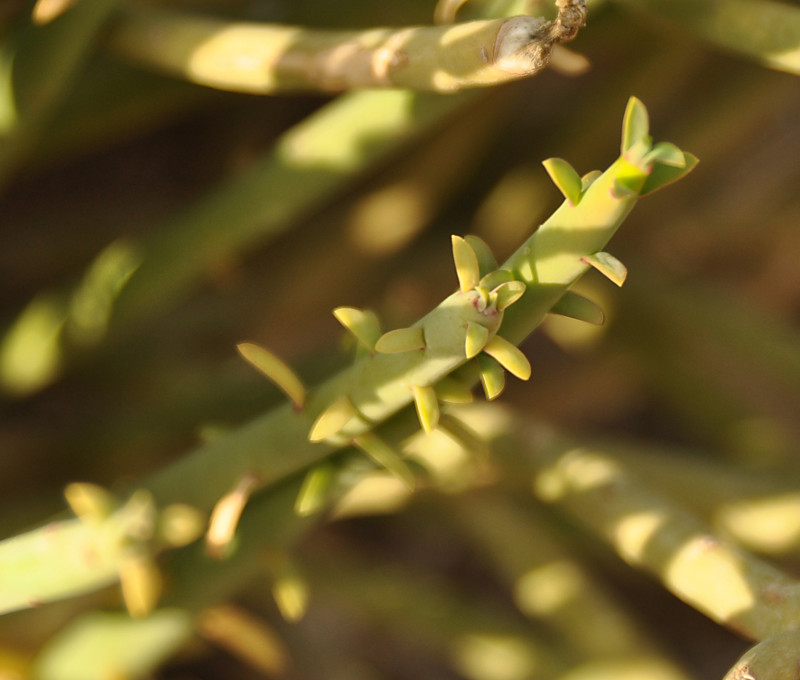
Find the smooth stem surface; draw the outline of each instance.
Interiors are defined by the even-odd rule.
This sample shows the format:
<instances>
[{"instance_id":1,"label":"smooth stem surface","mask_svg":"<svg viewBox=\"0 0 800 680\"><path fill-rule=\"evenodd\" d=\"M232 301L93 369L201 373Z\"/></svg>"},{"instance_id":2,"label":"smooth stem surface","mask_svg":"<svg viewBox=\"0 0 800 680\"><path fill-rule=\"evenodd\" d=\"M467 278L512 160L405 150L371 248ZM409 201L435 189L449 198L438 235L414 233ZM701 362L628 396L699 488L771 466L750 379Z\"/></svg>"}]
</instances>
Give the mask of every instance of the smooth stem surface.
<instances>
[{"instance_id":1,"label":"smooth stem surface","mask_svg":"<svg viewBox=\"0 0 800 680\"><path fill-rule=\"evenodd\" d=\"M204 85L236 91L263 94L299 90L335 91L368 87L399 87L447 92L465 88L492 85L533 75L547 64L553 45L572 39L586 19L584 0L562 0L560 17L554 22L526 16L472 22L450 26L377 28L361 31L330 31L291 26L226 21L144 5L127 7L110 39L110 46L122 56Z\"/></svg>"},{"instance_id":2,"label":"smooth stem surface","mask_svg":"<svg viewBox=\"0 0 800 680\"><path fill-rule=\"evenodd\" d=\"M311 392L305 408L298 413L288 404L201 448L156 476L147 486L159 502L179 500L206 509L231 488L243 474L255 474L264 485L325 457L337 448L334 443L308 441L307 434L320 412L356 385L361 389L374 390L374 407L369 414L372 424L388 418L413 400L412 390L395 387L386 397L386 383L406 379L397 373L398 367L409 368L400 362L404 355L379 355L364 359ZM533 332L555 302L589 266L580 261L580 255L594 253L607 242L636 203L636 197L615 197L611 190L620 169L629 170L630 164L621 159L590 186L577 206L567 202L502 266L520 277L528 285L525 295L507 310L502 329L504 335L517 342ZM427 378L431 383L467 362L462 351L462 356L453 357L437 366L428 368ZM372 427L364 422L359 430L353 429L347 434L354 436Z\"/></svg>"},{"instance_id":3,"label":"smooth stem surface","mask_svg":"<svg viewBox=\"0 0 800 680\"><path fill-rule=\"evenodd\" d=\"M722 541L698 520L629 474L620 463L599 450L578 448L562 441L535 453L533 459L537 468L533 482L538 496L545 501L559 505L581 521L591 531L610 543L627 563L653 572L671 592L711 618L750 639L759 640L800 626L800 584L776 568L746 552Z\"/></svg>"}]
</instances>

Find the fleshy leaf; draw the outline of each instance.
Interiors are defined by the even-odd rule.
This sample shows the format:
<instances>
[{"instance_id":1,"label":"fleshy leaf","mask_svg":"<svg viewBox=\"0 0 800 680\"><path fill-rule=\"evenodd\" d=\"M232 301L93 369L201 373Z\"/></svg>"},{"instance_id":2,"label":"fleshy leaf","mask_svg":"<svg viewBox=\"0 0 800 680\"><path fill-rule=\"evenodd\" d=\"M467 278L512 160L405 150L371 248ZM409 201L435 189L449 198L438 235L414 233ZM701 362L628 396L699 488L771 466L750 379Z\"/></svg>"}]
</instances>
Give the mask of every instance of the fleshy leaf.
<instances>
[{"instance_id":1,"label":"fleshy leaf","mask_svg":"<svg viewBox=\"0 0 800 680\"><path fill-rule=\"evenodd\" d=\"M287 395L297 408L301 408L304 404L306 395L305 387L291 368L274 354L262 347L253 343L245 342L237 344L237 348L242 357L267 377Z\"/></svg>"},{"instance_id":2,"label":"fleshy leaf","mask_svg":"<svg viewBox=\"0 0 800 680\"><path fill-rule=\"evenodd\" d=\"M294 508L296 513L302 517L313 515L325 506L330 498L331 491L335 482L335 469L332 464L322 463L313 467L306 475L296 499Z\"/></svg>"},{"instance_id":3,"label":"fleshy leaf","mask_svg":"<svg viewBox=\"0 0 800 680\"><path fill-rule=\"evenodd\" d=\"M498 264L489 246L480 238L474 235L467 235L463 238L472 248L477 258L481 275L484 275L497 269Z\"/></svg>"},{"instance_id":4,"label":"fleshy leaf","mask_svg":"<svg viewBox=\"0 0 800 680\"><path fill-rule=\"evenodd\" d=\"M148 555L142 554L135 554L127 557L120 565L120 584L124 602L130 616L135 619L140 619L149 615L155 608L160 597L162 589L162 577L152 558Z\"/></svg>"},{"instance_id":5,"label":"fleshy leaf","mask_svg":"<svg viewBox=\"0 0 800 680\"><path fill-rule=\"evenodd\" d=\"M117 505L113 495L103 488L89 483L71 483L65 489L64 494L68 504L76 516L87 522L99 522L110 516Z\"/></svg>"},{"instance_id":6,"label":"fleshy leaf","mask_svg":"<svg viewBox=\"0 0 800 680\"><path fill-rule=\"evenodd\" d=\"M684 163L683 167L677 167L658 163L654 165L652 171L646 180L640 192L641 196L647 195L657 190L682 178L694 169L698 162L698 158L690 153L684 153Z\"/></svg>"},{"instance_id":7,"label":"fleshy leaf","mask_svg":"<svg viewBox=\"0 0 800 680\"><path fill-rule=\"evenodd\" d=\"M480 268L478 258L476 253L468 242L463 238L454 234L452 237L452 244L453 258L461 292L465 292L476 287L480 279Z\"/></svg>"},{"instance_id":8,"label":"fleshy leaf","mask_svg":"<svg viewBox=\"0 0 800 680\"><path fill-rule=\"evenodd\" d=\"M498 397L502 392L505 386L505 372L500 364L489 356L481 353L477 358L480 370L480 379L487 400L491 401Z\"/></svg>"},{"instance_id":9,"label":"fleshy leaf","mask_svg":"<svg viewBox=\"0 0 800 680\"><path fill-rule=\"evenodd\" d=\"M656 163L679 168L685 167L686 163L684 152L674 144L666 142L657 143L645 156L643 160L647 163Z\"/></svg>"},{"instance_id":10,"label":"fleshy leaf","mask_svg":"<svg viewBox=\"0 0 800 680\"><path fill-rule=\"evenodd\" d=\"M624 156L635 144L647 138L649 131L649 117L645 106L637 97L631 97L628 102L623 119L622 133L621 152Z\"/></svg>"},{"instance_id":11,"label":"fleshy leaf","mask_svg":"<svg viewBox=\"0 0 800 680\"><path fill-rule=\"evenodd\" d=\"M272 595L279 610L284 619L290 622L300 621L306 613L309 596L309 589L306 582L290 559L286 554L273 556L272 570L274 578L272 588Z\"/></svg>"},{"instance_id":12,"label":"fleshy leaf","mask_svg":"<svg viewBox=\"0 0 800 680\"><path fill-rule=\"evenodd\" d=\"M514 280L513 275L510 271L503 269L496 269L483 276L479 283L480 287L486 290L492 291L504 283L510 282Z\"/></svg>"},{"instance_id":13,"label":"fleshy leaf","mask_svg":"<svg viewBox=\"0 0 800 680\"><path fill-rule=\"evenodd\" d=\"M225 495L215 504L210 517L208 530L206 536L206 550L209 555L217 559L222 558L232 541L240 518L245 506L257 484L257 479L252 475L244 475L233 490Z\"/></svg>"},{"instance_id":14,"label":"fleshy leaf","mask_svg":"<svg viewBox=\"0 0 800 680\"><path fill-rule=\"evenodd\" d=\"M627 269L624 264L612 255L606 252L600 252L581 258L583 262L593 267L607 278L618 286L622 286L627 276Z\"/></svg>"},{"instance_id":15,"label":"fleshy leaf","mask_svg":"<svg viewBox=\"0 0 800 680\"><path fill-rule=\"evenodd\" d=\"M568 162L560 158L551 158L543 161L544 167L551 179L567 200L573 205L577 205L580 200L582 189L582 182L580 176Z\"/></svg>"},{"instance_id":16,"label":"fleshy leaf","mask_svg":"<svg viewBox=\"0 0 800 680\"><path fill-rule=\"evenodd\" d=\"M496 308L501 311L504 310L518 300L523 295L527 288L523 282L519 281L510 281L510 282L502 284L491 292L495 296L496 302Z\"/></svg>"},{"instance_id":17,"label":"fleshy leaf","mask_svg":"<svg viewBox=\"0 0 800 680\"><path fill-rule=\"evenodd\" d=\"M334 317L370 352L375 352L375 344L381 335L380 324L376 316L373 312L350 307L339 307L333 310Z\"/></svg>"},{"instance_id":18,"label":"fleshy leaf","mask_svg":"<svg viewBox=\"0 0 800 680\"><path fill-rule=\"evenodd\" d=\"M499 364L513 375L523 380L527 380L531 374L531 366L526 356L514 344L499 336L494 336L484 348L484 352L494 358Z\"/></svg>"},{"instance_id":19,"label":"fleshy leaf","mask_svg":"<svg viewBox=\"0 0 800 680\"><path fill-rule=\"evenodd\" d=\"M489 339L489 329L477 323L470 322L467 326L465 342L465 351L466 357L470 359L478 355L482 351Z\"/></svg>"},{"instance_id":20,"label":"fleshy leaf","mask_svg":"<svg viewBox=\"0 0 800 680\"><path fill-rule=\"evenodd\" d=\"M414 399L419 421L425 433L430 433L436 428L439 418L439 408L437 396L435 389L431 386L413 386L412 388Z\"/></svg>"},{"instance_id":21,"label":"fleshy leaf","mask_svg":"<svg viewBox=\"0 0 800 680\"><path fill-rule=\"evenodd\" d=\"M551 313L579 320L595 325L602 325L605 320L605 315L601 307L592 301L571 291L567 291L551 309Z\"/></svg>"},{"instance_id":22,"label":"fleshy leaf","mask_svg":"<svg viewBox=\"0 0 800 680\"><path fill-rule=\"evenodd\" d=\"M342 396L322 412L315 421L308 435L308 439L313 442L320 441L337 433L345 427L349 421L358 416L358 412L350 400L347 396Z\"/></svg>"},{"instance_id":23,"label":"fleshy leaf","mask_svg":"<svg viewBox=\"0 0 800 680\"><path fill-rule=\"evenodd\" d=\"M400 479L411 491L415 488L415 479L412 471L396 451L371 431L354 438L354 444L376 462Z\"/></svg>"},{"instance_id":24,"label":"fleshy leaf","mask_svg":"<svg viewBox=\"0 0 800 680\"><path fill-rule=\"evenodd\" d=\"M602 175L602 171L598 170L594 170L587 173L581 178L582 188L582 192L585 192L594 182L597 179Z\"/></svg>"},{"instance_id":25,"label":"fleshy leaf","mask_svg":"<svg viewBox=\"0 0 800 680\"><path fill-rule=\"evenodd\" d=\"M410 327L392 330L386 333L379 338L375 345L375 351L382 353L389 354L405 352L413 350L423 349L425 345L423 330L419 327Z\"/></svg>"}]
</instances>

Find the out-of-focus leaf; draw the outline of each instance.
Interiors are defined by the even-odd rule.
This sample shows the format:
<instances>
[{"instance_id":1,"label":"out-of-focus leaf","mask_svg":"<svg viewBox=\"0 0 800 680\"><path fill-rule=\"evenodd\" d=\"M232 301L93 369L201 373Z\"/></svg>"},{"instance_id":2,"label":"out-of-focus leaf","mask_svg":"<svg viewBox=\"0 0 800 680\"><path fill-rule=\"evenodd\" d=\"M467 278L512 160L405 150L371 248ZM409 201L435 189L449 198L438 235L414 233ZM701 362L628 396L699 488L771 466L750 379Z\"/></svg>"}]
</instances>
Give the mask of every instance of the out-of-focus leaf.
<instances>
[{"instance_id":1,"label":"out-of-focus leaf","mask_svg":"<svg viewBox=\"0 0 800 680\"><path fill-rule=\"evenodd\" d=\"M636 6L675 22L711 43L749 57L778 70L800 74L800 6L768 0L620 0L630 5Z\"/></svg>"}]
</instances>

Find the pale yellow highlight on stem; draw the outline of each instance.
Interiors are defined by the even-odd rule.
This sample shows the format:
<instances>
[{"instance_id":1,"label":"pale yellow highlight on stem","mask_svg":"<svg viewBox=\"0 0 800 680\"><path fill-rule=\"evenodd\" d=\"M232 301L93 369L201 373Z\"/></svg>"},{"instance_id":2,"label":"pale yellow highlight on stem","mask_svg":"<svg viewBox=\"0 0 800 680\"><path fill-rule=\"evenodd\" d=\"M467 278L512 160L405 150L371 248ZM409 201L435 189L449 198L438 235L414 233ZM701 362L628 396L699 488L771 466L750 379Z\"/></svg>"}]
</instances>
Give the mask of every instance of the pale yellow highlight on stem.
<instances>
[{"instance_id":1,"label":"pale yellow highlight on stem","mask_svg":"<svg viewBox=\"0 0 800 680\"><path fill-rule=\"evenodd\" d=\"M510 636L472 634L463 636L455 642L452 653L457 670L470 680L525 680L536 676L542 663L536 657L530 644L518 638Z\"/></svg>"},{"instance_id":2,"label":"pale yellow highlight on stem","mask_svg":"<svg viewBox=\"0 0 800 680\"><path fill-rule=\"evenodd\" d=\"M55 19L64 13L76 4L78 0L37 0L31 13L31 17L35 25L44 25Z\"/></svg>"},{"instance_id":3,"label":"pale yellow highlight on stem","mask_svg":"<svg viewBox=\"0 0 800 680\"><path fill-rule=\"evenodd\" d=\"M421 190L410 182L404 182L385 187L374 192L360 202L353 210L348 231L355 245L362 251L371 255L383 255L395 252L410 242L420 231L430 212L429 199Z\"/></svg>"},{"instance_id":4,"label":"pale yellow highlight on stem","mask_svg":"<svg viewBox=\"0 0 800 680\"><path fill-rule=\"evenodd\" d=\"M523 574L517 581L514 588L514 600L521 611L529 615L545 617L552 613L557 611L576 598L580 596L584 583L579 570L568 559L551 562Z\"/></svg>"},{"instance_id":5,"label":"pale yellow highlight on stem","mask_svg":"<svg viewBox=\"0 0 800 680\"><path fill-rule=\"evenodd\" d=\"M394 475L382 470L367 473L338 500L331 514L332 519L345 519L351 517L387 514L394 514L403 508L411 498L412 492L403 482Z\"/></svg>"},{"instance_id":6,"label":"pale yellow highlight on stem","mask_svg":"<svg viewBox=\"0 0 800 680\"><path fill-rule=\"evenodd\" d=\"M643 562L645 555L645 551L651 539L668 521L668 517L662 511L652 510L625 516L621 519L613 530L614 541L620 554L626 559L635 562Z\"/></svg>"},{"instance_id":7,"label":"pale yellow highlight on stem","mask_svg":"<svg viewBox=\"0 0 800 680\"><path fill-rule=\"evenodd\" d=\"M642 658L630 657L619 659L604 659L585 663L559 676L559 680L686 680L686 676L678 669L665 661L651 656L641 657Z\"/></svg>"},{"instance_id":8,"label":"pale yellow highlight on stem","mask_svg":"<svg viewBox=\"0 0 800 680\"><path fill-rule=\"evenodd\" d=\"M716 539L707 535L697 535L683 544L672 556L663 573L664 580L668 587L680 597L692 604L701 603L704 610L712 610L716 617L726 620L751 609L756 603L756 599L749 585L743 575L744 567L740 558L728 548L719 543Z\"/></svg>"},{"instance_id":9,"label":"pale yellow highlight on stem","mask_svg":"<svg viewBox=\"0 0 800 680\"><path fill-rule=\"evenodd\" d=\"M276 81L274 67L302 30L283 27L274 30L261 26L256 28L234 24L218 30L192 50L185 67L186 73L195 82L215 87L230 88L236 85L248 91L267 91L275 87Z\"/></svg>"},{"instance_id":10,"label":"pale yellow highlight on stem","mask_svg":"<svg viewBox=\"0 0 800 680\"><path fill-rule=\"evenodd\" d=\"M724 530L749 546L764 552L782 552L798 546L800 542L800 493L788 493L769 497L732 502L722 507L717 515L717 519Z\"/></svg>"},{"instance_id":11,"label":"pale yellow highlight on stem","mask_svg":"<svg viewBox=\"0 0 800 680\"><path fill-rule=\"evenodd\" d=\"M796 48L780 52L769 53L765 55L764 61L771 66L780 70L796 74L800 73L800 48Z\"/></svg>"},{"instance_id":12,"label":"pale yellow highlight on stem","mask_svg":"<svg viewBox=\"0 0 800 680\"><path fill-rule=\"evenodd\" d=\"M572 450L564 456L562 464L553 468L542 470L533 480L534 493L546 502L556 502L573 493L581 493L613 482L618 478L619 472L618 466L610 461L587 456L587 450L578 448Z\"/></svg>"},{"instance_id":13,"label":"pale yellow highlight on stem","mask_svg":"<svg viewBox=\"0 0 800 680\"><path fill-rule=\"evenodd\" d=\"M399 89L383 93L380 99L374 106L380 108L380 112L365 110L363 98L356 97L342 99L334 109L326 110L326 125L294 133L290 130L276 149L281 160L291 167L328 167L341 170L360 167L361 156L353 151L371 140L397 134L408 127L414 116L414 106L416 94L412 91ZM358 135L331 135L330 131L352 126L352 120L359 120Z\"/></svg>"}]
</instances>

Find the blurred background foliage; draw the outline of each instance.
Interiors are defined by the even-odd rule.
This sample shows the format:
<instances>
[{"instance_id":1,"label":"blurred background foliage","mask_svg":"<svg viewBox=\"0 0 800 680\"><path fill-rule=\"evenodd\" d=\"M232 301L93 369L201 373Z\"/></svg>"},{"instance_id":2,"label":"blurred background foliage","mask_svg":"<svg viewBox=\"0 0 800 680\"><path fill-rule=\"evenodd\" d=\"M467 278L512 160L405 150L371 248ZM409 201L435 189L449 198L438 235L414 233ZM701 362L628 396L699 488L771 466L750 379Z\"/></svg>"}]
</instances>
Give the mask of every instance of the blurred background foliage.
<instances>
[{"instance_id":1,"label":"blurred background foliage","mask_svg":"<svg viewBox=\"0 0 800 680\"><path fill-rule=\"evenodd\" d=\"M496 413L520 423L616 451L642 478L724 534L795 574L800 556L800 408L800 87L800 6L795 2L591 1L589 23L569 49L585 58L589 68L560 67L519 82L451 95L401 93L369 103L375 93L260 96L213 90L160 74L117 56L108 38L122 3L82 0L42 27L31 22L31 3L7 0L1 8L0 268L0 537L11 536L64 509L63 488L76 479L124 489L194 447L206 430L231 428L283 401L280 394L236 356L234 345L245 338L270 346L312 385L349 361L352 354L330 310L339 305L370 307L389 329L415 320L454 288L449 234L478 233L502 259L561 202L539 162L552 155L568 159L581 173L606 166L616 153L620 117L630 94L647 103L655 135L694 152L702 162L690 178L641 202L611 247L631 272L622 291L589 273L579 287L607 311L600 329L554 317L522 346L534 368L530 383L510 382ZM352 491L331 522L294 532L291 563L276 555L210 578L176 554L165 597L190 603L193 636L170 645L170 618L122 639L138 660L116 675L71 671L59 650L85 611L99 617L119 603L116 590L0 618L0 678L80 678L148 675L167 678L269 677L345 679L720 678L749 644L677 600L653 579L623 564L590 529L532 495L512 455L465 457L443 440L419 444L438 468L426 487L409 497L378 473ZM175 0L171 6L234 18L340 28L431 23L433 1ZM285 493L250 521L259 528L290 512L296 482L288 479ZM464 6L463 15L517 10L520 3L478 2ZM549 3L530 2L526 10L553 14Z\"/></svg>"}]
</instances>

